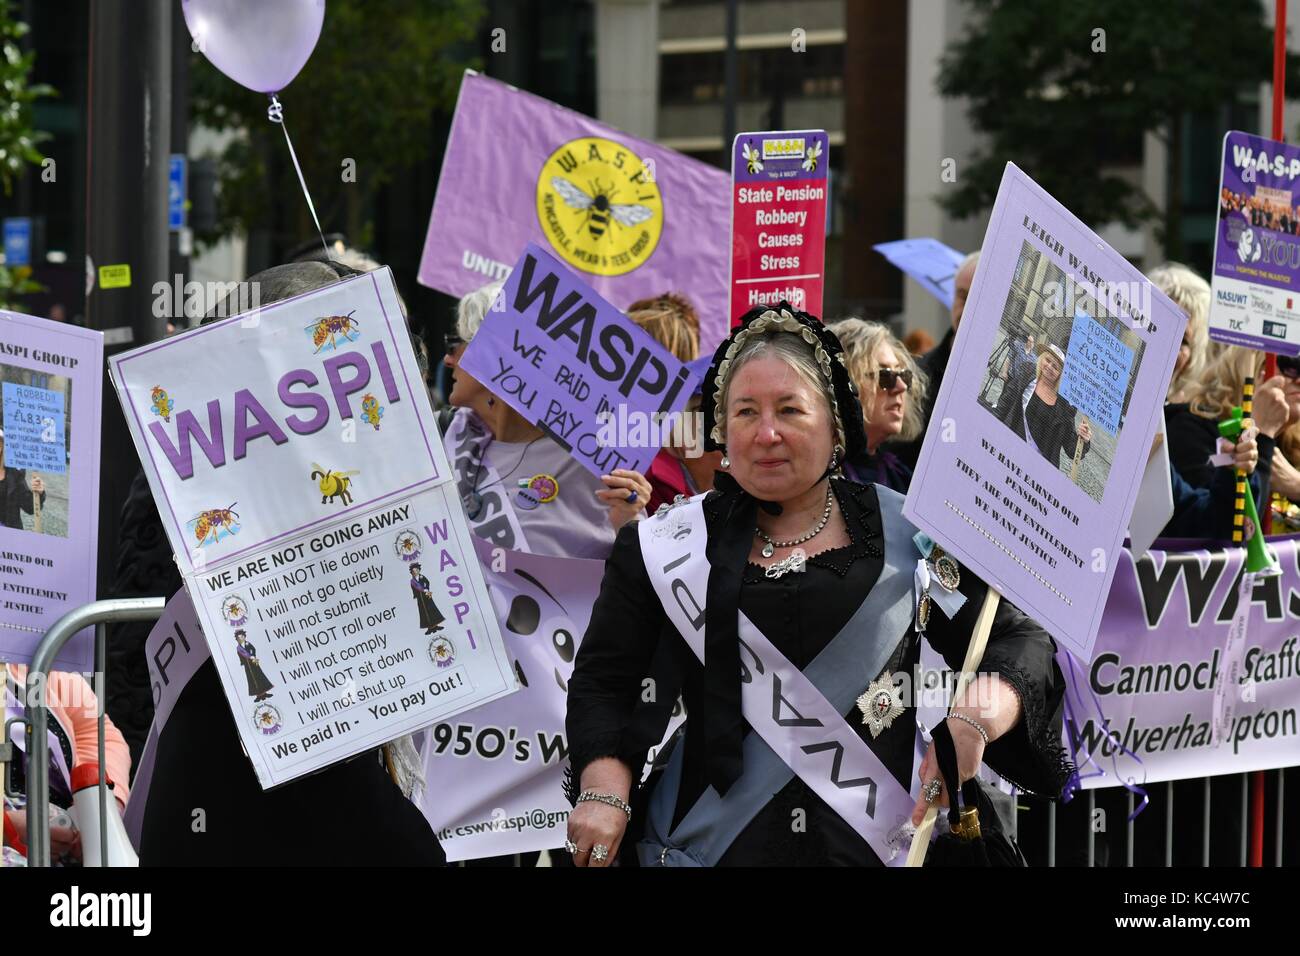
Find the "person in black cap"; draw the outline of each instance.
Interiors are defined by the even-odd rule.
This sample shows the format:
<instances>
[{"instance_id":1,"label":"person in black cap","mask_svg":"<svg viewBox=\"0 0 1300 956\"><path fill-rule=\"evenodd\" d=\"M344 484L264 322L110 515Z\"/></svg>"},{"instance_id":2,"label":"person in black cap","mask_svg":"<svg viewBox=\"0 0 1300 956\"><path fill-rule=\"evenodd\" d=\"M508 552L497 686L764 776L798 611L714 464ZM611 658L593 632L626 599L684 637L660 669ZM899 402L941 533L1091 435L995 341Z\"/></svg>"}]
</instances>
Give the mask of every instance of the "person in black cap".
<instances>
[{"instance_id":1,"label":"person in black cap","mask_svg":"<svg viewBox=\"0 0 1300 956\"><path fill-rule=\"evenodd\" d=\"M921 553L901 512L901 495L839 477L840 464L859 455L866 443L860 406L837 339L817 319L783 304L749 311L715 355L704 385L705 445L725 455L713 492L660 509L655 517L621 530L569 682L567 725L573 781L567 848L578 866L609 866L614 860L671 865L878 865L908 819L919 822L926 804L907 795L914 767L915 699L902 699L893 674L912 671L918 660L912 584ZM1002 601L971 697L959 700L948 720L963 780L971 778L982 761L1037 794L1058 795L1070 769L1060 745L1063 684L1050 639L1039 625ZM789 689L806 678L835 708L828 713L849 753L814 744L817 772L838 778L832 789L861 785L838 776L873 758L893 780L876 779L870 806L894 828L890 841L863 835L862 800L844 817L818 794L830 791L799 757L796 732L808 732L807 701ZM926 635L953 668L960 668L986 585L934 550L935 572L965 605L928 614ZM640 719L648 701L673 702L681 692L689 718L650 794L632 794L647 748L665 728ZM924 794L946 803L932 750L919 768ZM768 695L742 713L744 694ZM790 666L785 684L771 684L778 667ZM631 806L647 796L645 814ZM768 646L761 666L755 646Z\"/></svg>"}]
</instances>

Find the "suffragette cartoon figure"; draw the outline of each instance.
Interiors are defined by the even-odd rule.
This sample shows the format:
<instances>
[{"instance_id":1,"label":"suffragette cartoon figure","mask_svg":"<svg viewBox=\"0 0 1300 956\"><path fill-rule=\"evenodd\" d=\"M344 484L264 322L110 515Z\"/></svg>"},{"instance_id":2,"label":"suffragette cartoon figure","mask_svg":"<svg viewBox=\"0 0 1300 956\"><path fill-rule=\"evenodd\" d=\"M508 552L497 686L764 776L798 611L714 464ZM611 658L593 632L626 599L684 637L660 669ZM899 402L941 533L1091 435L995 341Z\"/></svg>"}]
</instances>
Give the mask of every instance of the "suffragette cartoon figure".
<instances>
[{"instance_id":1,"label":"suffragette cartoon figure","mask_svg":"<svg viewBox=\"0 0 1300 956\"><path fill-rule=\"evenodd\" d=\"M410 565L411 576L410 583L418 608L420 626L424 628L427 635L442 629L444 617L433 602L429 580L420 573L422 569L420 564L417 562Z\"/></svg>"},{"instance_id":2,"label":"suffragette cartoon figure","mask_svg":"<svg viewBox=\"0 0 1300 956\"><path fill-rule=\"evenodd\" d=\"M248 684L248 693L256 701L261 701L271 696L273 685L269 680L262 669L254 647L247 639L245 629L236 630L235 635L238 645L238 653L241 664L245 671Z\"/></svg>"}]
</instances>

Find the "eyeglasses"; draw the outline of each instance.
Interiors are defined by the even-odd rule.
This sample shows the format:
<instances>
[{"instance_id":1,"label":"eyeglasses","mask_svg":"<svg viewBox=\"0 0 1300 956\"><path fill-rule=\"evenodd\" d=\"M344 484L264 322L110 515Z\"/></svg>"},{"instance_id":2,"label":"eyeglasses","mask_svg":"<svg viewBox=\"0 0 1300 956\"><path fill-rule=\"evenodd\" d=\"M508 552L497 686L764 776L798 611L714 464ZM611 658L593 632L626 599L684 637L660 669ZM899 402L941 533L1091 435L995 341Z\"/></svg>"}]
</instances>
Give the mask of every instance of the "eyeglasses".
<instances>
[{"instance_id":1,"label":"eyeglasses","mask_svg":"<svg viewBox=\"0 0 1300 956\"><path fill-rule=\"evenodd\" d=\"M881 389L887 391L892 390L900 379L909 390L912 386L913 372L909 369L898 369L881 367L878 372L878 382Z\"/></svg>"},{"instance_id":2,"label":"eyeglasses","mask_svg":"<svg viewBox=\"0 0 1300 956\"><path fill-rule=\"evenodd\" d=\"M1278 373L1290 379L1295 379L1300 378L1300 356L1292 356L1278 355L1276 359Z\"/></svg>"}]
</instances>

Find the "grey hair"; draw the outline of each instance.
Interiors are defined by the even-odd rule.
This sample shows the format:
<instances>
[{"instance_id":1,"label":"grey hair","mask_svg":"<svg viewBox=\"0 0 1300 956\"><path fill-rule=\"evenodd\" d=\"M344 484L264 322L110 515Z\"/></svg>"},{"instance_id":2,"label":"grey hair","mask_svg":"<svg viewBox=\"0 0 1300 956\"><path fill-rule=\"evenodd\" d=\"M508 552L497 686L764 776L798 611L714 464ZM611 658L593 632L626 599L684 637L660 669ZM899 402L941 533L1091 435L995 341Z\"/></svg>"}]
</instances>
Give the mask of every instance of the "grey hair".
<instances>
[{"instance_id":1,"label":"grey hair","mask_svg":"<svg viewBox=\"0 0 1300 956\"><path fill-rule=\"evenodd\" d=\"M797 333L781 331L774 334L754 335L744 343L732 360L721 390L721 414L717 423L725 443L727 409L731 385L738 371L753 359L770 354L786 363L817 394L821 396L835 433L834 442L842 454L846 444L844 433L832 401L832 385L821 370L812 350Z\"/></svg>"},{"instance_id":2,"label":"grey hair","mask_svg":"<svg viewBox=\"0 0 1300 956\"><path fill-rule=\"evenodd\" d=\"M504 285L504 280L499 280L483 286L463 296L458 302L456 328L458 337L465 343L470 342L482 324L488 310L492 308L493 304Z\"/></svg>"}]
</instances>

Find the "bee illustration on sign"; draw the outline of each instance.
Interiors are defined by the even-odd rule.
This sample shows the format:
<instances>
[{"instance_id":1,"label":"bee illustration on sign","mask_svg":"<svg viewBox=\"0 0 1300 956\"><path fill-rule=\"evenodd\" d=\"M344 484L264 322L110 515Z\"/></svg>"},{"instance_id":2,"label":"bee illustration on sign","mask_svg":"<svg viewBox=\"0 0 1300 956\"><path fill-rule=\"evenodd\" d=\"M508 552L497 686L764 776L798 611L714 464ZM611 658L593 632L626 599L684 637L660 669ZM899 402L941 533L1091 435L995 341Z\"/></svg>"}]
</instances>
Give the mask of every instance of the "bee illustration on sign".
<instances>
[{"instance_id":1,"label":"bee illustration on sign","mask_svg":"<svg viewBox=\"0 0 1300 956\"><path fill-rule=\"evenodd\" d=\"M245 624L247 620L247 606L243 598L237 595L229 595L223 601L221 607L221 613L231 626L238 628Z\"/></svg>"},{"instance_id":2,"label":"bee illustration on sign","mask_svg":"<svg viewBox=\"0 0 1300 956\"><path fill-rule=\"evenodd\" d=\"M586 226L594 240L605 235L611 218L621 226L630 228L652 218L655 211L643 205L632 203L616 203L611 200L619 193L611 186L603 186L598 180L594 183L588 182L589 194L562 177L552 177L551 184L569 207L586 211Z\"/></svg>"},{"instance_id":3,"label":"bee illustration on sign","mask_svg":"<svg viewBox=\"0 0 1300 956\"><path fill-rule=\"evenodd\" d=\"M380 421L384 413L384 408L378 402L377 398L372 393L367 393L362 397L361 408L361 419L373 426L376 431L380 428Z\"/></svg>"},{"instance_id":4,"label":"bee illustration on sign","mask_svg":"<svg viewBox=\"0 0 1300 956\"><path fill-rule=\"evenodd\" d=\"M194 536L196 542L202 547L217 543L225 536L237 534L240 529L238 513L233 510L237 502L233 502L229 507L202 511L187 522L186 527Z\"/></svg>"},{"instance_id":5,"label":"bee illustration on sign","mask_svg":"<svg viewBox=\"0 0 1300 956\"><path fill-rule=\"evenodd\" d=\"M421 547L422 543L418 533L410 529L403 529L397 536L394 543L394 551L403 561L408 563L418 560L421 554Z\"/></svg>"},{"instance_id":6,"label":"bee illustration on sign","mask_svg":"<svg viewBox=\"0 0 1300 956\"><path fill-rule=\"evenodd\" d=\"M252 718L255 727L260 730L263 735L270 736L279 732L282 727L282 719L279 711L274 705L263 702L255 707Z\"/></svg>"},{"instance_id":7,"label":"bee illustration on sign","mask_svg":"<svg viewBox=\"0 0 1300 956\"><path fill-rule=\"evenodd\" d=\"M763 163L758 150L754 148L752 141L746 141L742 146L742 152L746 162L747 171L751 174L755 174L762 171L763 167Z\"/></svg>"},{"instance_id":8,"label":"bee illustration on sign","mask_svg":"<svg viewBox=\"0 0 1300 956\"><path fill-rule=\"evenodd\" d=\"M340 471L331 471L313 462L312 466L311 479L318 480L318 486L322 496L321 504L332 503L337 497L345 507L353 502L350 491L351 477L361 474L358 470Z\"/></svg>"},{"instance_id":9,"label":"bee illustration on sign","mask_svg":"<svg viewBox=\"0 0 1300 956\"><path fill-rule=\"evenodd\" d=\"M175 404L166 391L160 386L154 386L151 390L151 403L150 411L154 414L162 417L165 422L170 423L170 416Z\"/></svg>"},{"instance_id":10,"label":"bee illustration on sign","mask_svg":"<svg viewBox=\"0 0 1300 956\"><path fill-rule=\"evenodd\" d=\"M318 319L304 328L311 334L316 353L337 349L340 339L344 342L353 342L361 336L359 321L353 318L355 310L345 315L327 316Z\"/></svg>"},{"instance_id":11,"label":"bee illustration on sign","mask_svg":"<svg viewBox=\"0 0 1300 956\"><path fill-rule=\"evenodd\" d=\"M822 144L820 140L816 140L807 148L804 160L802 164L803 169L809 172L815 172L819 164L819 160L822 154Z\"/></svg>"}]
</instances>

